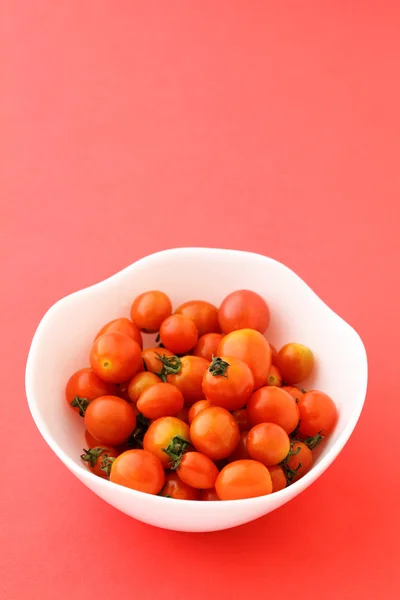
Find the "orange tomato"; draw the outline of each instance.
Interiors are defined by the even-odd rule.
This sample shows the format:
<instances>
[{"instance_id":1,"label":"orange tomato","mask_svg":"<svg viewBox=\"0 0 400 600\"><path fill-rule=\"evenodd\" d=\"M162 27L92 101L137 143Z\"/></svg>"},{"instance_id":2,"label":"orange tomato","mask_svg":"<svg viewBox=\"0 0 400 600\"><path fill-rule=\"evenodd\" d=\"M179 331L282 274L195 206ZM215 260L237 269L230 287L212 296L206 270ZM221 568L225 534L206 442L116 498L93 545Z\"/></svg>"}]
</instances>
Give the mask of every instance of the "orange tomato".
<instances>
[{"instance_id":1,"label":"orange tomato","mask_svg":"<svg viewBox=\"0 0 400 600\"><path fill-rule=\"evenodd\" d=\"M203 410L212 406L210 401L205 399L204 400L200 400L194 403L190 408L188 412L188 419L189 425L190 425L196 416Z\"/></svg>"},{"instance_id":2,"label":"orange tomato","mask_svg":"<svg viewBox=\"0 0 400 600\"><path fill-rule=\"evenodd\" d=\"M127 390L130 401L136 404L141 394L150 387L159 383L160 383L160 378L152 372L148 371L142 371L133 377L129 382Z\"/></svg>"},{"instance_id":3,"label":"orange tomato","mask_svg":"<svg viewBox=\"0 0 400 600\"><path fill-rule=\"evenodd\" d=\"M252 425L256 425L260 423L274 423L282 427L288 434L295 430L299 422L299 410L297 405L292 396L281 388L273 386L265 386L253 393L247 405L247 411L249 420Z\"/></svg>"},{"instance_id":4,"label":"orange tomato","mask_svg":"<svg viewBox=\"0 0 400 600\"><path fill-rule=\"evenodd\" d=\"M309 376L313 368L314 362L313 354L309 348L299 343L290 343L285 345L280 349L276 358L275 363L278 367L282 377L286 384L294 385L301 382Z\"/></svg>"},{"instance_id":5,"label":"orange tomato","mask_svg":"<svg viewBox=\"0 0 400 600\"><path fill-rule=\"evenodd\" d=\"M276 465L284 460L288 455L290 448L290 440L288 435L283 428L273 423L260 423L251 429L247 437L247 449L251 458L260 462L266 466L270 466Z\"/></svg>"},{"instance_id":6,"label":"orange tomato","mask_svg":"<svg viewBox=\"0 0 400 600\"><path fill-rule=\"evenodd\" d=\"M109 478L110 471L113 460L109 459L115 459L119 453L115 448L104 445L100 447L95 447L88 450L83 449L83 454L81 454L81 459L88 467L91 472L100 477L105 479Z\"/></svg>"},{"instance_id":7,"label":"orange tomato","mask_svg":"<svg viewBox=\"0 0 400 600\"><path fill-rule=\"evenodd\" d=\"M240 460L228 464L222 469L217 478L215 487L218 497L222 500L232 500L256 497L266 495L272 493L272 481L268 470L264 465L257 461L251 460Z\"/></svg>"},{"instance_id":8,"label":"orange tomato","mask_svg":"<svg viewBox=\"0 0 400 600\"><path fill-rule=\"evenodd\" d=\"M150 291L140 294L134 301L131 308L131 318L134 324L142 331L149 333L154 333L158 332L162 323L172 312L172 304L170 299L164 292L158 291Z\"/></svg>"},{"instance_id":9,"label":"orange tomato","mask_svg":"<svg viewBox=\"0 0 400 600\"><path fill-rule=\"evenodd\" d=\"M224 408L213 406L202 411L196 416L190 426L190 438L193 445L198 451L204 454L213 460L220 460L226 458L231 454L238 444L240 435L238 426L232 415Z\"/></svg>"},{"instance_id":10,"label":"orange tomato","mask_svg":"<svg viewBox=\"0 0 400 600\"><path fill-rule=\"evenodd\" d=\"M256 330L263 334L267 328L269 324L270 315L268 306L264 299L258 294L252 291L246 290L238 290L228 295L223 301L218 312L218 320L222 331L227 334L233 331L247 328Z\"/></svg>"},{"instance_id":11,"label":"orange tomato","mask_svg":"<svg viewBox=\"0 0 400 600\"><path fill-rule=\"evenodd\" d=\"M179 368L175 369L175 373L168 374L167 379L168 382L176 386L182 392L186 404L190 406L190 405L199 400L204 398L202 387L203 376L209 364L205 359L195 356L188 355L179 359Z\"/></svg>"},{"instance_id":12,"label":"orange tomato","mask_svg":"<svg viewBox=\"0 0 400 600\"><path fill-rule=\"evenodd\" d=\"M85 412L84 421L86 429L101 445L104 444L114 447L123 444L134 430L136 426L136 415L132 406L122 399L115 396L102 396L92 401Z\"/></svg>"},{"instance_id":13,"label":"orange tomato","mask_svg":"<svg viewBox=\"0 0 400 600\"><path fill-rule=\"evenodd\" d=\"M223 337L222 334L216 333L208 333L199 337L199 338L193 350L193 355L201 357L211 362L213 358L217 353L218 346Z\"/></svg>"},{"instance_id":14,"label":"orange tomato","mask_svg":"<svg viewBox=\"0 0 400 600\"><path fill-rule=\"evenodd\" d=\"M162 323L160 329L160 338L163 345L175 354L184 354L191 350L195 345L198 339L198 333L195 323L187 317L180 314L175 314L168 317Z\"/></svg>"},{"instance_id":15,"label":"orange tomato","mask_svg":"<svg viewBox=\"0 0 400 600\"><path fill-rule=\"evenodd\" d=\"M192 300L194 301L189 301L182 304L175 310L176 314L180 314L190 319L195 323L199 336L219 331L218 316L217 308L212 304L208 302L200 300Z\"/></svg>"},{"instance_id":16,"label":"orange tomato","mask_svg":"<svg viewBox=\"0 0 400 600\"><path fill-rule=\"evenodd\" d=\"M213 489L219 472L218 469L212 460L202 453L189 451L183 454L176 472L178 476L183 482L192 487L198 489Z\"/></svg>"},{"instance_id":17,"label":"orange tomato","mask_svg":"<svg viewBox=\"0 0 400 600\"><path fill-rule=\"evenodd\" d=\"M163 487L165 482L165 474L161 463L157 457L148 451L139 449L137 450L129 450L119 455L114 461L111 468L110 481L129 488L154 495L159 493Z\"/></svg>"},{"instance_id":18,"label":"orange tomato","mask_svg":"<svg viewBox=\"0 0 400 600\"><path fill-rule=\"evenodd\" d=\"M268 469L271 477L272 483L272 492L276 492L287 487L287 481L286 476L284 470L281 466L269 466Z\"/></svg>"},{"instance_id":19,"label":"orange tomato","mask_svg":"<svg viewBox=\"0 0 400 600\"><path fill-rule=\"evenodd\" d=\"M275 386L279 387L282 386L282 377L279 370L276 366L271 364L267 379L267 385L270 386Z\"/></svg>"},{"instance_id":20,"label":"orange tomato","mask_svg":"<svg viewBox=\"0 0 400 600\"><path fill-rule=\"evenodd\" d=\"M300 416L299 433L304 436L314 436L318 434L327 435L333 430L338 418L338 412L335 404L331 398L326 394L320 391L314 390L306 392L298 401L298 405Z\"/></svg>"},{"instance_id":21,"label":"orange tomato","mask_svg":"<svg viewBox=\"0 0 400 600\"><path fill-rule=\"evenodd\" d=\"M162 417L173 416L177 415L184 406L184 399L182 394L179 389L171 384L161 382L154 385L152 385L142 393L137 403L137 408L147 419L157 419Z\"/></svg>"},{"instance_id":22,"label":"orange tomato","mask_svg":"<svg viewBox=\"0 0 400 600\"><path fill-rule=\"evenodd\" d=\"M163 357L170 357L174 356L173 353L165 348L157 347L151 347L153 348L148 348L142 351L142 357L143 365L147 371L151 372L155 374L160 373L163 365L160 359Z\"/></svg>"},{"instance_id":23,"label":"orange tomato","mask_svg":"<svg viewBox=\"0 0 400 600\"><path fill-rule=\"evenodd\" d=\"M289 483L290 483L304 476L310 469L312 467L313 459L312 453L305 443L300 441L296 441L291 444L290 453L284 464L284 468Z\"/></svg>"},{"instance_id":24,"label":"orange tomato","mask_svg":"<svg viewBox=\"0 0 400 600\"><path fill-rule=\"evenodd\" d=\"M232 412L232 415L238 424L240 432L246 431L247 432L250 430L251 426L249 422L248 417L247 409L243 408Z\"/></svg>"},{"instance_id":25,"label":"orange tomato","mask_svg":"<svg viewBox=\"0 0 400 600\"><path fill-rule=\"evenodd\" d=\"M200 490L194 488L188 485L181 480L175 472L173 472L166 475L165 480L165 485L159 495L176 499L191 500L199 500L200 496Z\"/></svg>"},{"instance_id":26,"label":"orange tomato","mask_svg":"<svg viewBox=\"0 0 400 600\"><path fill-rule=\"evenodd\" d=\"M215 488L211 488L211 489L202 490L200 494L200 500L203 501L218 501L220 500L216 492Z\"/></svg>"},{"instance_id":27,"label":"orange tomato","mask_svg":"<svg viewBox=\"0 0 400 600\"><path fill-rule=\"evenodd\" d=\"M290 386L282 386L281 389L289 393L297 402L303 397L304 393L296 387Z\"/></svg>"},{"instance_id":28,"label":"orange tomato","mask_svg":"<svg viewBox=\"0 0 400 600\"><path fill-rule=\"evenodd\" d=\"M217 350L218 356L230 356L238 358L247 364L253 374L255 390L266 384L271 364L271 353L269 345L267 341L261 333L252 329L243 329L231 332L223 338L220 343Z\"/></svg>"},{"instance_id":29,"label":"orange tomato","mask_svg":"<svg viewBox=\"0 0 400 600\"><path fill-rule=\"evenodd\" d=\"M228 457L228 461L231 462L238 460L247 459L251 458L248 452L247 447L247 442L248 430L240 433L239 441L235 449L232 454Z\"/></svg>"},{"instance_id":30,"label":"orange tomato","mask_svg":"<svg viewBox=\"0 0 400 600\"><path fill-rule=\"evenodd\" d=\"M139 344L130 337L124 334L117 332L113 332L104 334L96 339L93 344L90 353L90 363L92 368L100 378L107 382L116 383L124 383L133 377L139 370L142 366L141 351Z\"/></svg>"},{"instance_id":31,"label":"orange tomato","mask_svg":"<svg viewBox=\"0 0 400 600\"><path fill-rule=\"evenodd\" d=\"M140 331L133 322L126 318L118 318L111 321L105 325L101 329L96 336L95 339L99 338L102 334L109 333L118 332L127 335L139 344L142 349L143 343L142 337Z\"/></svg>"},{"instance_id":32,"label":"orange tomato","mask_svg":"<svg viewBox=\"0 0 400 600\"><path fill-rule=\"evenodd\" d=\"M70 378L67 383L65 392L67 401L70 406L83 417L89 402L98 397L106 395L113 395L117 392L114 384L105 382L100 378L92 368L82 368L73 374Z\"/></svg>"},{"instance_id":33,"label":"orange tomato","mask_svg":"<svg viewBox=\"0 0 400 600\"><path fill-rule=\"evenodd\" d=\"M167 469L170 463L170 459L164 451L166 449L170 446L171 440L176 437L179 437L183 440L190 441L189 426L178 418L168 416L153 421L143 437L143 448L154 454L161 462L164 467ZM181 450L177 447L175 449L177 453Z\"/></svg>"},{"instance_id":34,"label":"orange tomato","mask_svg":"<svg viewBox=\"0 0 400 600\"><path fill-rule=\"evenodd\" d=\"M203 392L206 398L215 406L220 406L230 411L241 409L246 404L252 393L254 386L254 379L251 371L247 364L235 357L222 356L220 357L214 357L213 361L204 374L202 385Z\"/></svg>"}]
</instances>

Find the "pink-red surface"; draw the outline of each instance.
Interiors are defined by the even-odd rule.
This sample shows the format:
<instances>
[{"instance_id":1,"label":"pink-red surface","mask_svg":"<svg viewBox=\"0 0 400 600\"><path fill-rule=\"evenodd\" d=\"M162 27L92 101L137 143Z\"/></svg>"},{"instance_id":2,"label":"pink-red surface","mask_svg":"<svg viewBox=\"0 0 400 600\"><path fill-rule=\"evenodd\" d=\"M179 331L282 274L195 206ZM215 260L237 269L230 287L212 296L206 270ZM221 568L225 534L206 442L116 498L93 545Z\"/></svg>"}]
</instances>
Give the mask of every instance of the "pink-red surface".
<instances>
[{"instance_id":1,"label":"pink-red surface","mask_svg":"<svg viewBox=\"0 0 400 600\"><path fill-rule=\"evenodd\" d=\"M277 2L262 1L148 2L65 2L6 0L1 3L1 107L0 138L1 392L0 597L5 600L70 600L138 597L152 599L254 598L385 599L399 597L398 541L400 534L398 464L399 267L400 257L400 84L400 7L395 1ZM231 247L265 253L290 265L338 312L362 334L369 355L370 383L364 413L348 445L329 471L301 496L258 522L217 534L182 534L154 529L131 519L102 502L76 480L46 446L29 415L24 393L24 367L30 341L42 313L60 297L104 278L144 255L163 248L188 245Z\"/></svg>"}]
</instances>

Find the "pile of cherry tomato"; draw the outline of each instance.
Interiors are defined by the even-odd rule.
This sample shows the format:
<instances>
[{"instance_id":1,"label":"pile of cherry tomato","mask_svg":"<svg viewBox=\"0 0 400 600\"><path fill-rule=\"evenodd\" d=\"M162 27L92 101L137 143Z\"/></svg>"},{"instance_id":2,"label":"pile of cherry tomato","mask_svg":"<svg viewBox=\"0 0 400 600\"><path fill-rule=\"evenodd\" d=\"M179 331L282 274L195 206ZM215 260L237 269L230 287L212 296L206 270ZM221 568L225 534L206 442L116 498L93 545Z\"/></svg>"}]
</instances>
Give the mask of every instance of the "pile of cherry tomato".
<instances>
[{"instance_id":1,"label":"pile of cherry tomato","mask_svg":"<svg viewBox=\"0 0 400 600\"><path fill-rule=\"evenodd\" d=\"M310 349L300 343L288 343L277 352L264 335L270 322L270 311L264 299L253 291L239 290L226 296L219 308L205 301L188 301L173 311L169 297L161 291L147 291L133 301L130 318L118 318L105 325L95 337L90 352L90 366L74 373L66 384L66 401L84 420L86 445L81 458L92 472L115 483L137 490L170 498L207 501L249 498L277 492L299 479L312 467L315 449L333 429L337 420L337 409L332 399L321 391L297 388L313 371L314 358ZM143 349L142 332L156 335L153 347Z\"/></svg>"}]
</instances>

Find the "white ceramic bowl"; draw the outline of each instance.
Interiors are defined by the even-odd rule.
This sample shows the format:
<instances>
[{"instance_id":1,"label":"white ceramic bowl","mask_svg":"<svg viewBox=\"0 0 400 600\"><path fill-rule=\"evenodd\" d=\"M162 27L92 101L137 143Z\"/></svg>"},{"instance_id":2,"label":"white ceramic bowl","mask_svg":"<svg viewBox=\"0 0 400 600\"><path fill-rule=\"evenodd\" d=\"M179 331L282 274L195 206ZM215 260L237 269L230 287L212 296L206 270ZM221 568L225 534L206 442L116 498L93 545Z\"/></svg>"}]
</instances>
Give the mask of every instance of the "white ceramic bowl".
<instances>
[{"instance_id":1,"label":"white ceramic bowl","mask_svg":"<svg viewBox=\"0 0 400 600\"><path fill-rule=\"evenodd\" d=\"M330 309L292 270L270 258L240 251L200 248L181 248L161 252L142 259L107 280L73 294L57 302L44 316L33 338L26 369L26 392L31 413L41 434L62 462L88 487L107 502L132 517L162 528L185 531L212 531L233 527L261 517L292 499L316 480L339 454L353 431L363 406L367 385L367 356L362 342L355 330ZM65 383L74 371L88 364L88 355L93 338L104 323L119 316L128 316L133 297L146 290L160 289L169 294L175 306L188 299L206 299L218 305L230 291L244 288L254 290L267 299L271 312L271 323L266 336L277 348L289 341L300 341L312 349L316 358L316 368L309 381L304 382L304 387L322 389L336 401L340 415L337 426L311 471L290 487L268 496L251 499L220 502L202 502L180 501L144 494L118 485L95 476L82 465L79 456L85 444L83 423L78 415L69 409L64 397Z\"/></svg>"}]
</instances>

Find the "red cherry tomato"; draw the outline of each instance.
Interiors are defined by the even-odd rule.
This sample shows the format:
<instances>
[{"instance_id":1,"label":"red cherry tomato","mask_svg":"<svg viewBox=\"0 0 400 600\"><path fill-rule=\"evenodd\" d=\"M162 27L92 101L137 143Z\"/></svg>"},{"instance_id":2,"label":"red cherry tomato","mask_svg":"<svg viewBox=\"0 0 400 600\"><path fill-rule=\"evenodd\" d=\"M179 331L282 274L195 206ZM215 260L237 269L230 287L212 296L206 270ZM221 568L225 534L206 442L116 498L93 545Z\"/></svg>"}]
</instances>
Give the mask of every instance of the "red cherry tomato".
<instances>
[{"instance_id":1,"label":"red cherry tomato","mask_svg":"<svg viewBox=\"0 0 400 600\"><path fill-rule=\"evenodd\" d=\"M281 466L269 466L268 469L271 477L272 483L272 492L276 492L287 487L287 481L286 476L284 470Z\"/></svg>"},{"instance_id":2,"label":"red cherry tomato","mask_svg":"<svg viewBox=\"0 0 400 600\"><path fill-rule=\"evenodd\" d=\"M297 402L302 398L304 394L302 391L295 387L291 386L282 386L282 388L281 389L289 393Z\"/></svg>"},{"instance_id":3,"label":"red cherry tomato","mask_svg":"<svg viewBox=\"0 0 400 600\"><path fill-rule=\"evenodd\" d=\"M189 419L188 415L189 411L188 407L184 406L182 408L176 416L177 418L186 423L189 424Z\"/></svg>"},{"instance_id":4,"label":"red cherry tomato","mask_svg":"<svg viewBox=\"0 0 400 600\"><path fill-rule=\"evenodd\" d=\"M90 360L91 366L98 376L105 381L116 383L122 383L127 381L131 378L142 368L141 351L140 346L130 337L124 334L117 332L105 334L95 340L90 351Z\"/></svg>"},{"instance_id":5,"label":"red cherry tomato","mask_svg":"<svg viewBox=\"0 0 400 600\"><path fill-rule=\"evenodd\" d=\"M290 343L285 345L280 349L276 358L275 362L278 367L282 377L286 383L291 385L299 383L305 380L310 374L313 368L314 362L313 354L309 348L299 343Z\"/></svg>"},{"instance_id":6,"label":"red cherry tomato","mask_svg":"<svg viewBox=\"0 0 400 600\"><path fill-rule=\"evenodd\" d=\"M190 405L199 400L204 398L202 387L203 376L209 364L206 360L196 356L183 356L179 361L177 368L175 369L175 373L173 372L167 376L167 381L177 387L182 392L186 404L190 406Z\"/></svg>"},{"instance_id":7,"label":"red cherry tomato","mask_svg":"<svg viewBox=\"0 0 400 600\"><path fill-rule=\"evenodd\" d=\"M210 333L200 336L193 350L193 355L201 357L211 362L213 358L217 353L218 346L223 337L222 334L216 333Z\"/></svg>"},{"instance_id":8,"label":"red cherry tomato","mask_svg":"<svg viewBox=\"0 0 400 600\"><path fill-rule=\"evenodd\" d=\"M282 386L283 381L279 370L276 366L271 364L267 379L267 385L270 386L274 386L278 387Z\"/></svg>"},{"instance_id":9,"label":"red cherry tomato","mask_svg":"<svg viewBox=\"0 0 400 600\"><path fill-rule=\"evenodd\" d=\"M250 329L243 329L227 334L221 341L218 347L218 356L232 356L240 359L248 365L253 374L254 380L254 389L257 389L266 384L271 364L271 353L269 345L266 339L257 331Z\"/></svg>"},{"instance_id":10,"label":"red cherry tomato","mask_svg":"<svg viewBox=\"0 0 400 600\"><path fill-rule=\"evenodd\" d=\"M249 433L247 439L247 449L251 458L260 462L267 466L280 464L287 456L290 449L290 439L284 429L273 423L261 423L252 428Z\"/></svg>"},{"instance_id":11,"label":"red cherry tomato","mask_svg":"<svg viewBox=\"0 0 400 600\"><path fill-rule=\"evenodd\" d=\"M253 393L247 405L248 418L252 425L256 425L260 423L274 423L281 426L288 434L294 431L299 422L299 410L297 404L289 393L278 387L272 386L265 386Z\"/></svg>"},{"instance_id":12,"label":"red cherry tomato","mask_svg":"<svg viewBox=\"0 0 400 600\"><path fill-rule=\"evenodd\" d=\"M228 464L222 469L217 478L215 488L218 495L221 500L232 500L256 497L266 495L272 493L272 484L271 477L267 468L259 462L252 460L240 460Z\"/></svg>"},{"instance_id":13,"label":"red cherry tomato","mask_svg":"<svg viewBox=\"0 0 400 600\"><path fill-rule=\"evenodd\" d=\"M115 459L111 467L110 480L115 483L132 489L151 494L158 494L164 486L165 480L164 470L161 463L157 457L151 453L144 450L131 450L124 452Z\"/></svg>"},{"instance_id":14,"label":"red cherry tomato","mask_svg":"<svg viewBox=\"0 0 400 600\"><path fill-rule=\"evenodd\" d=\"M86 450L84 449L81 458L88 467L90 471L101 478L108 479L109 477L111 466L113 461L109 459L115 459L119 454L118 450L109 446L104 446L100 447L96 447Z\"/></svg>"},{"instance_id":15,"label":"red cherry tomato","mask_svg":"<svg viewBox=\"0 0 400 600\"><path fill-rule=\"evenodd\" d=\"M214 358L211 364L204 374L202 387L205 397L215 406L220 406L230 411L241 409L246 404L252 393L254 386L254 381L252 373L249 367L242 361L234 357L223 356Z\"/></svg>"},{"instance_id":16,"label":"red cherry tomato","mask_svg":"<svg viewBox=\"0 0 400 600\"><path fill-rule=\"evenodd\" d=\"M332 431L337 421L338 413L336 406L332 399L326 394L320 391L314 390L306 392L299 400L298 405L300 416L299 433L305 436L314 436L319 433L326 435Z\"/></svg>"},{"instance_id":17,"label":"red cherry tomato","mask_svg":"<svg viewBox=\"0 0 400 600\"><path fill-rule=\"evenodd\" d=\"M157 419L162 417L173 416L177 415L184 405L184 399L182 394L179 389L171 384L161 382L151 386L142 393L137 403L138 410L148 419Z\"/></svg>"},{"instance_id":18,"label":"red cherry tomato","mask_svg":"<svg viewBox=\"0 0 400 600\"><path fill-rule=\"evenodd\" d=\"M163 345L175 354L184 354L191 350L195 345L198 339L198 334L195 323L187 317L180 314L174 314L166 318L161 325L160 330L160 338Z\"/></svg>"},{"instance_id":19,"label":"red cherry tomato","mask_svg":"<svg viewBox=\"0 0 400 600\"><path fill-rule=\"evenodd\" d=\"M238 426L232 415L226 409L219 407L210 407L200 412L194 419L190 426L190 436L192 443L197 450L213 460L220 460L228 457L233 451L238 444L240 435Z\"/></svg>"},{"instance_id":20,"label":"red cherry tomato","mask_svg":"<svg viewBox=\"0 0 400 600\"><path fill-rule=\"evenodd\" d=\"M247 447L247 441L248 431L240 432L240 438L238 443L235 449L228 459L228 462L232 462L238 460L249 459L251 458L248 452Z\"/></svg>"},{"instance_id":21,"label":"red cherry tomato","mask_svg":"<svg viewBox=\"0 0 400 600\"><path fill-rule=\"evenodd\" d=\"M173 472L166 475L165 481L165 485L159 495L176 499L189 500L200 500L200 491L188 485L181 480L175 472Z\"/></svg>"},{"instance_id":22,"label":"red cherry tomato","mask_svg":"<svg viewBox=\"0 0 400 600\"><path fill-rule=\"evenodd\" d=\"M89 449L101 446L100 442L96 439L86 430L85 431L85 438L86 444Z\"/></svg>"},{"instance_id":23,"label":"red cherry tomato","mask_svg":"<svg viewBox=\"0 0 400 600\"><path fill-rule=\"evenodd\" d=\"M286 477L290 483L304 476L311 468L313 461L312 451L308 448L306 444L300 441L294 441L291 445L290 454L284 464L284 469L286 472Z\"/></svg>"},{"instance_id":24,"label":"red cherry tomato","mask_svg":"<svg viewBox=\"0 0 400 600\"><path fill-rule=\"evenodd\" d=\"M176 472L179 478L188 485L197 489L213 489L219 472L218 469L212 460L202 453L189 451L183 455Z\"/></svg>"},{"instance_id":25,"label":"red cherry tomato","mask_svg":"<svg viewBox=\"0 0 400 600\"><path fill-rule=\"evenodd\" d=\"M220 500L215 490L215 488L211 488L211 489L202 490L200 494L200 500L203 501L218 501Z\"/></svg>"},{"instance_id":26,"label":"red cherry tomato","mask_svg":"<svg viewBox=\"0 0 400 600\"><path fill-rule=\"evenodd\" d=\"M143 366L147 371L155 374L160 372L163 366L161 360L162 357L172 357L175 355L170 351L165 348L155 347L143 350L142 355Z\"/></svg>"},{"instance_id":27,"label":"red cherry tomato","mask_svg":"<svg viewBox=\"0 0 400 600\"><path fill-rule=\"evenodd\" d=\"M140 331L133 322L126 318L117 318L104 325L101 330L97 333L95 340L101 336L106 333L110 333L117 332L122 333L130 337L139 344L142 349L143 343L142 337Z\"/></svg>"},{"instance_id":28,"label":"red cherry tomato","mask_svg":"<svg viewBox=\"0 0 400 600\"><path fill-rule=\"evenodd\" d=\"M263 335L269 324L270 315L268 306L263 298L258 294L252 291L246 290L238 290L227 296L223 301L218 312L218 319L222 331L226 334L236 330L245 329L253 329L258 331Z\"/></svg>"},{"instance_id":29,"label":"red cherry tomato","mask_svg":"<svg viewBox=\"0 0 400 600\"><path fill-rule=\"evenodd\" d=\"M158 457L164 467L167 469L170 463L170 459L164 451L169 447L173 438L178 437L184 440L190 441L189 426L178 418L174 417L162 417L162 418L155 420L150 426L144 436L143 441L143 448ZM179 452L180 448L176 448L176 452Z\"/></svg>"},{"instance_id":30,"label":"red cherry tomato","mask_svg":"<svg viewBox=\"0 0 400 600\"><path fill-rule=\"evenodd\" d=\"M127 390L130 401L136 404L141 394L150 387L159 383L160 383L160 378L152 372L148 371L142 371L133 377L129 382Z\"/></svg>"},{"instance_id":31,"label":"red cherry tomato","mask_svg":"<svg viewBox=\"0 0 400 600\"><path fill-rule=\"evenodd\" d=\"M219 331L218 318L218 312L216 307L208 302L200 300L196 300L192 301L189 301L182 304L175 310L176 314L180 314L190 319L195 323L199 336L203 336L205 334L211 333Z\"/></svg>"},{"instance_id":32,"label":"red cherry tomato","mask_svg":"<svg viewBox=\"0 0 400 600\"><path fill-rule=\"evenodd\" d=\"M74 373L67 382L65 393L68 404L78 413L83 416L89 402L98 397L105 395L112 395L116 393L116 388L114 384L104 382L95 372L92 368L83 368Z\"/></svg>"},{"instance_id":33,"label":"red cherry tomato","mask_svg":"<svg viewBox=\"0 0 400 600\"><path fill-rule=\"evenodd\" d=\"M105 444L113 447L121 445L125 442L136 427L136 416L133 407L122 399L115 396L103 396L92 401L86 410L84 418L85 426L88 431L101 445Z\"/></svg>"},{"instance_id":34,"label":"red cherry tomato","mask_svg":"<svg viewBox=\"0 0 400 600\"><path fill-rule=\"evenodd\" d=\"M154 333L158 332L162 323L172 312L172 306L171 301L165 293L160 291L150 291L139 295L134 301L131 308L131 318L134 324L142 331L149 333Z\"/></svg>"},{"instance_id":35,"label":"red cherry tomato","mask_svg":"<svg viewBox=\"0 0 400 600\"><path fill-rule=\"evenodd\" d=\"M234 412L233 410L232 415L238 424L240 432L246 431L247 433L251 428L250 422L249 422L248 418L248 414L246 409L240 409L235 411Z\"/></svg>"},{"instance_id":36,"label":"red cherry tomato","mask_svg":"<svg viewBox=\"0 0 400 600\"><path fill-rule=\"evenodd\" d=\"M189 425L191 424L194 419L201 411L211 407L212 406L210 401L205 399L204 400L200 400L194 403L190 408L188 412L188 419Z\"/></svg>"}]
</instances>

